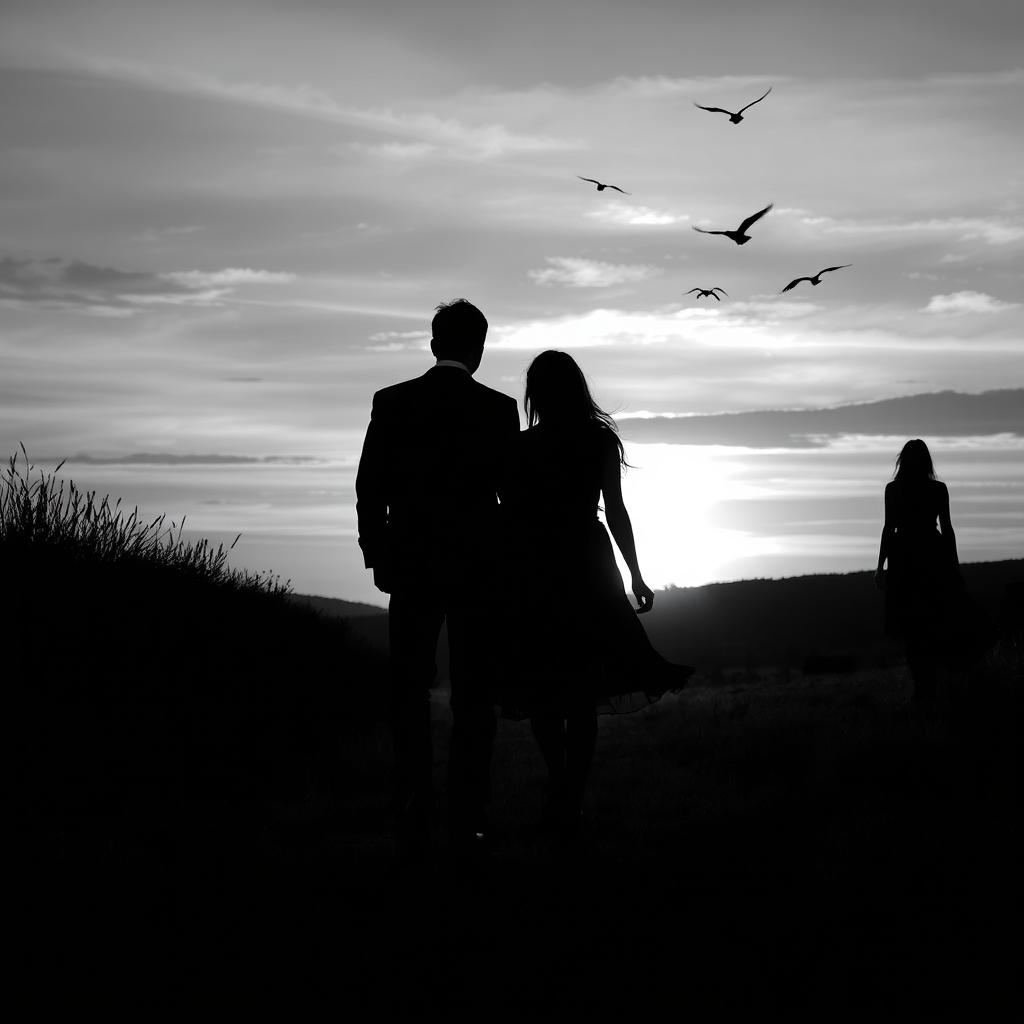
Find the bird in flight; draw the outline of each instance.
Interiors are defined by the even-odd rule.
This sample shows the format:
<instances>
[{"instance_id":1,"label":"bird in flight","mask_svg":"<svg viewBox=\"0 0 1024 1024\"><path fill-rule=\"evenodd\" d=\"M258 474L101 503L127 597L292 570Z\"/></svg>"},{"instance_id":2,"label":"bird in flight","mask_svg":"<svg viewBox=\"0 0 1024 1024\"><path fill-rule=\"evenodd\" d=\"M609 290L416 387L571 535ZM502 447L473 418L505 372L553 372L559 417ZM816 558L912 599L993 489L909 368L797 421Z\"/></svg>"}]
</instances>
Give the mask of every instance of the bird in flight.
<instances>
[{"instance_id":1,"label":"bird in flight","mask_svg":"<svg viewBox=\"0 0 1024 1024\"><path fill-rule=\"evenodd\" d=\"M577 176L582 180L593 183L597 186L597 191L602 191L607 188L611 188L627 195L631 195L631 193L626 192L617 186L609 184L600 183L594 179L585 178L581 176Z\"/></svg>"},{"instance_id":2,"label":"bird in flight","mask_svg":"<svg viewBox=\"0 0 1024 1024\"><path fill-rule=\"evenodd\" d=\"M822 269L815 275L810 277L806 276L797 278L793 280L782 289L781 293L789 291L802 281L809 281L814 287L821 283L821 275L853 265L841 265Z\"/></svg>"},{"instance_id":3,"label":"bird in flight","mask_svg":"<svg viewBox=\"0 0 1024 1024\"><path fill-rule=\"evenodd\" d=\"M737 125L743 118L743 112L750 107L764 99L771 91L770 87L764 94L734 113L722 108L704 106L696 103L694 105L701 109L712 112L719 112L728 114L730 122Z\"/></svg>"},{"instance_id":4,"label":"bird in flight","mask_svg":"<svg viewBox=\"0 0 1024 1024\"><path fill-rule=\"evenodd\" d=\"M769 211L775 205L771 203L763 209L745 219L736 230L708 230L694 226L693 230L703 233L724 235L730 238L739 245L745 244L751 238L746 233L747 229Z\"/></svg>"},{"instance_id":5,"label":"bird in flight","mask_svg":"<svg viewBox=\"0 0 1024 1024\"><path fill-rule=\"evenodd\" d=\"M724 290L717 286L709 289L694 287L684 294L691 294L694 292L698 292L698 298L705 297L713 297L720 302L720 298L716 293L720 291L724 295L728 295Z\"/></svg>"}]
</instances>

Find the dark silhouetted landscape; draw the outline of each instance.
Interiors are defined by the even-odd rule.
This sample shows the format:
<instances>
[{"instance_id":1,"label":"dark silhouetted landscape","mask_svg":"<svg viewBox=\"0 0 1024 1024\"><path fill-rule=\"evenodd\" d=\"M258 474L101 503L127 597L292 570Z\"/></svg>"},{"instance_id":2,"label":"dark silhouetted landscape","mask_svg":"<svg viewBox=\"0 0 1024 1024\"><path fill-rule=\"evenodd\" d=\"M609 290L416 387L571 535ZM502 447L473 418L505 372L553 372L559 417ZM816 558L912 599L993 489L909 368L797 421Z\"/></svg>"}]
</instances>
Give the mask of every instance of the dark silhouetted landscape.
<instances>
[{"instance_id":1,"label":"dark silhouetted landscape","mask_svg":"<svg viewBox=\"0 0 1024 1024\"><path fill-rule=\"evenodd\" d=\"M389 742L383 697L383 615L370 606L292 595L284 587L198 567L182 546L162 561L68 540L17 518L18 502L7 501L3 536L7 685L14 697L13 746L26 822L26 948L49 950L39 977L135 1004L172 1005L194 984L221 993L210 1005L240 1007L343 993L346 1006L386 1013L445 1008L651 1011L665 1002L680 1007L979 1009L1007 993L1015 966L1014 946L1017 727L1022 663L1021 560L964 566L968 589L998 625L998 641L978 666L946 674L936 708L913 709L900 653L881 638L879 599L867 573L726 584L661 592L647 623L658 649L699 666L693 685L632 716L602 718L585 832L570 852L536 833L543 770L526 722L501 721L494 764L494 818L502 838L491 866L460 874L438 837L436 857L410 877L395 872L388 833ZM443 684L433 704L441 780L448 721ZM174 962L181 992L146 986Z\"/></svg>"}]
</instances>

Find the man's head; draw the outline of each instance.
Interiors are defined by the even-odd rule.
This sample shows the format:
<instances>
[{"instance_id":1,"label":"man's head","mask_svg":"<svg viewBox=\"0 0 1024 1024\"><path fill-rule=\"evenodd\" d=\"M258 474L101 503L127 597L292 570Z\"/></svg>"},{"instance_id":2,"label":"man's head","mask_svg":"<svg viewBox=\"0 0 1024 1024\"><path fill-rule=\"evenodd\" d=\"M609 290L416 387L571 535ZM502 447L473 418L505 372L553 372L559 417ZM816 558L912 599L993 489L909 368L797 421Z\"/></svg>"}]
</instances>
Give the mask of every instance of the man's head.
<instances>
[{"instance_id":1,"label":"man's head","mask_svg":"<svg viewBox=\"0 0 1024 1024\"><path fill-rule=\"evenodd\" d=\"M449 302L438 305L431 324L432 331L431 350L437 359L457 360L467 365L471 373L475 372L481 361L488 325L486 318L478 308L462 297Z\"/></svg>"}]
</instances>

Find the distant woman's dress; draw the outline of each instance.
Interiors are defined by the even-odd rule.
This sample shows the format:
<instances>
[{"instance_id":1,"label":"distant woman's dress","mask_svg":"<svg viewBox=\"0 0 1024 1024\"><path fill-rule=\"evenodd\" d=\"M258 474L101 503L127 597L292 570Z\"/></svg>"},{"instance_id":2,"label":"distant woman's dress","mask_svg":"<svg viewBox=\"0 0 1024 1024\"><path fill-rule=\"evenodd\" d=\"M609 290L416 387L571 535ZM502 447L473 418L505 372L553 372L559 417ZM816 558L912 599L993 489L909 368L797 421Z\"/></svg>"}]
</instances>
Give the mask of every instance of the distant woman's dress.
<instances>
[{"instance_id":1,"label":"distant woman's dress","mask_svg":"<svg viewBox=\"0 0 1024 1024\"><path fill-rule=\"evenodd\" d=\"M600 713L626 713L648 705L668 691L682 688L693 669L668 662L653 647L626 593L606 528L598 518L602 465L618 457L613 436L593 422L576 428L556 430L538 424L520 434L512 458L508 492L503 501L508 531L506 604L512 644L498 696L503 716L513 718L568 714L588 706Z\"/></svg>"},{"instance_id":2,"label":"distant woman's dress","mask_svg":"<svg viewBox=\"0 0 1024 1024\"><path fill-rule=\"evenodd\" d=\"M918 644L940 647L951 626L962 596L962 585L955 550L949 538L940 533L937 525L942 518L948 519L949 498L945 484L937 480L893 481L886 486L886 520L892 531L887 553L889 565L885 594L885 628L890 635Z\"/></svg>"},{"instance_id":3,"label":"distant woman's dress","mask_svg":"<svg viewBox=\"0 0 1024 1024\"><path fill-rule=\"evenodd\" d=\"M969 597L960 569L949 511L949 497L946 485L937 479L895 479L885 487L886 520L884 550L890 564L885 586L885 632L905 641L909 665L921 695L933 693L938 665L963 669L976 662L995 641L994 626L985 611Z\"/></svg>"}]
</instances>

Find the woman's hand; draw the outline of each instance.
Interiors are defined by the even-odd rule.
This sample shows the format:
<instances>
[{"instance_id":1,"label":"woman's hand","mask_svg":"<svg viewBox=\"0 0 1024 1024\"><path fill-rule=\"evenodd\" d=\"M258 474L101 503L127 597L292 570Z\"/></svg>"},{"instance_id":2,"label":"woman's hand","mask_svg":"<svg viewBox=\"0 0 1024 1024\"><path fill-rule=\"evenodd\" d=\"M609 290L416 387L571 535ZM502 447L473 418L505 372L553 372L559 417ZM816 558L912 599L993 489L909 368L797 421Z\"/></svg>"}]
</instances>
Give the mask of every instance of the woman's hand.
<instances>
[{"instance_id":1,"label":"woman's hand","mask_svg":"<svg viewBox=\"0 0 1024 1024\"><path fill-rule=\"evenodd\" d=\"M648 612L652 609L654 601L654 593L647 585L642 578L637 574L632 577L631 589L638 603L637 613L642 614Z\"/></svg>"}]
</instances>

